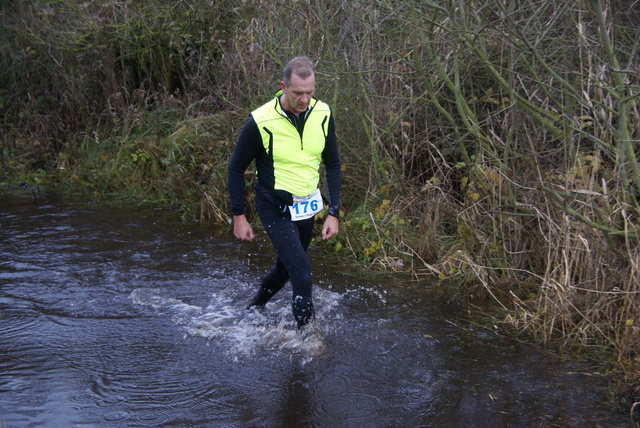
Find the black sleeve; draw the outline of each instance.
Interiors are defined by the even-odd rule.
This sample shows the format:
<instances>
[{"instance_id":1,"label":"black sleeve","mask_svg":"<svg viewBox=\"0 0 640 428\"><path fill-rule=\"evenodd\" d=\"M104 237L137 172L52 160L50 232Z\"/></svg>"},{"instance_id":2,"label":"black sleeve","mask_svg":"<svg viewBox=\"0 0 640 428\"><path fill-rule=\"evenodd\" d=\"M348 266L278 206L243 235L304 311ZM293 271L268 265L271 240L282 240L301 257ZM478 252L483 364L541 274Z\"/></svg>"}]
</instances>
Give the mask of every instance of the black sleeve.
<instances>
[{"instance_id":1,"label":"black sleeve","mask_svg":"<svg viewBox=\"0 0 640 428\"><path fill-rule=\"evenodd\" d=\"M245 213L245 208L244 191L245 185L244 174L246 170L257 155L261 147L261 137L257 126L252 116L250 116L245 123L236 144L236 146L228 167L228 187L231 204L231 210L233 215L240 215Z\"/></svg>"},{"instance_id":2,"label":"black sleeve","mask_svg":"<svg viewBox=\"0 0 640 428\"><path fill-rule=\"evenodd\" d=\"M340 198L341 176L341 163L339 157L335 125L333 115L331 115L329 125L327 137L324 150L322 156L325 169L325 183L329 205L329 214L338 217Z\"/></svg>"}]
</instances>

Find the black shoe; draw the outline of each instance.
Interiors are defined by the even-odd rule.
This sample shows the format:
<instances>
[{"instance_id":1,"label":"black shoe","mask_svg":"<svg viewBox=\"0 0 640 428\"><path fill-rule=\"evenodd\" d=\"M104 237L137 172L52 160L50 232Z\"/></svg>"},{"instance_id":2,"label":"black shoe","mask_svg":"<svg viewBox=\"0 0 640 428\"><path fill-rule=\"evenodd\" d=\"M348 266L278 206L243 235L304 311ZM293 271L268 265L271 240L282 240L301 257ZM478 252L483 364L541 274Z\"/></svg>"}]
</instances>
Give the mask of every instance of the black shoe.
<instances>
[{"instance_id":1,"label":"black shoe","mask_svg":"<svg viewBox=\"0 0 640 428\"><path fill-rule=\"evenodd\" d=\"M256 297L255 297L247 304L246 309L249 310L253 307L256 307L256 309L260 310L264 309L265 305L256 302Z\"/></svg>"}]
</instances>

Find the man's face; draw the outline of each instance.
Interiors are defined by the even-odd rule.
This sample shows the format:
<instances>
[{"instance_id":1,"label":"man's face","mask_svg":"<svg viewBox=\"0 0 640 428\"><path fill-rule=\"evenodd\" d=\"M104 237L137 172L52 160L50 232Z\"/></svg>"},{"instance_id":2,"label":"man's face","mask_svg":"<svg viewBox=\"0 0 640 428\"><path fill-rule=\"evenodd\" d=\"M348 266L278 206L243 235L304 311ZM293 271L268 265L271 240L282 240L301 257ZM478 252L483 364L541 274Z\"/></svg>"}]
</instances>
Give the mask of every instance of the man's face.
<instances>
[{"instance_id":1,"label":"man's face","mask_svg":"<svg viewBox=\"0 0 640 428\"><path fill-rule=\"evenodd\" d=\"M291 112L297 115L307 110L311 99L313 97L315 89L315 76L312 74L304 80L293 72L289 85L285 86L284 82L279 82L283 93L281 100L282 107L286 110Z\"/></svg>"}]
</instances>

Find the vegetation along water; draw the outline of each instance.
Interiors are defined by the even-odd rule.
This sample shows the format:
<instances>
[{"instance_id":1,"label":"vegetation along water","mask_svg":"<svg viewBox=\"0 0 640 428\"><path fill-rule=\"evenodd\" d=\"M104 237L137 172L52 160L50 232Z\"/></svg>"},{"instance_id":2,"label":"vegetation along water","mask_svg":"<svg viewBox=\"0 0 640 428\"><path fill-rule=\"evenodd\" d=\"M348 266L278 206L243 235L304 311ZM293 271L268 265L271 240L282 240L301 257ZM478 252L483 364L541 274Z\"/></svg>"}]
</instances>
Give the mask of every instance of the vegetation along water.
<instances>
[{"instance_id":1,"label":"vegetation along water","mask_svg":"<svg viewBox=\"0 0 640 428\"><path fill-rule=\"evenodd\" d=\"M4 185L23 183L34 187L80 188L100 195L116 193L164 202L178 209L182 215L226 226L229 216L225 169L239 129L252 107L274 96L284 60L303 53L317 61L319 95L335 111L344 171L342 235L321 247L376 269L410 272L416 280L438 278L436 291L474 312L489 314L488 321L502 330L529 334L535 340L600 359L603 372L616 379L619 403L630 411L640 399L640 261L639 150L640 18L638 3L615 0L552 0L543 2L486 0L413 1L409 0L344 1L182 0L101 1L5 0L0 5L0 179Z\"/></svg>"}]
</instances>

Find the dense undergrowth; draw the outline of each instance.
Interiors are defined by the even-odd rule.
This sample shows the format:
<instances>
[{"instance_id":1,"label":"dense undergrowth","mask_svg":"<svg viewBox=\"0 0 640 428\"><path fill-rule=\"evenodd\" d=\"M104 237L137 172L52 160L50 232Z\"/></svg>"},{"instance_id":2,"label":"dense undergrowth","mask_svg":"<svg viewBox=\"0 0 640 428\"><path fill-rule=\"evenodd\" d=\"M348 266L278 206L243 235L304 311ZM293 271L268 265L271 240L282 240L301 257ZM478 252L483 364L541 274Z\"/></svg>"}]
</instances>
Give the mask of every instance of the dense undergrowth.
<instances>
[{"instance_id":1,"label":"dense undergrowth","mask_svg":"<svg viewBox=\"0 0 640 428\"><path fill-rule=\"evenodd\" d=\"M303 53L317 61L317 96L334 107L344 168L342 234L324 248L378 268L411 272L416 279L437 277L447 292L462 298L472 311L489 302L500 308L500 325L610 360L606 369L621 375L627 406L639 401L640 367L639 143L640 19L637 8L627 2L596 0L548 1L450 0L434 2L405 0L349 1L175 0L105 1L7 0L0 5L0 142L2 179L38 185L75 186L100 194L127 193L165 201L204 221L227 224L226 166L237 134L248 113L275 93L284 61Z\"/></svg>"}]
</instances>

